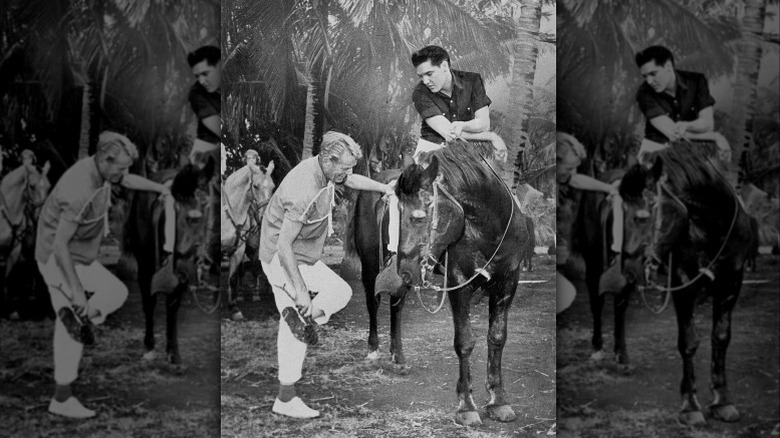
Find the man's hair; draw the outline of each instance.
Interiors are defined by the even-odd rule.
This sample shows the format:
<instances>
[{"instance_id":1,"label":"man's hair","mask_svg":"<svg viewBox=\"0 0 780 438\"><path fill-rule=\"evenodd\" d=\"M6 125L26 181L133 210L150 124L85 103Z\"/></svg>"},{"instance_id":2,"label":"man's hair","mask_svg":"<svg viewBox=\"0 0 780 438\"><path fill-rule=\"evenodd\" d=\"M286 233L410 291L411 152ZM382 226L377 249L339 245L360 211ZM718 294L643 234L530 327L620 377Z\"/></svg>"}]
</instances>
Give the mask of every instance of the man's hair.
<instances>
[{"instance_id":1,"label":"man's hair","mask_svg":"<svg viewBox=\"0 0 780 438\"><path fill-rule=\"evenodd\" d=\"M349 151L358 161L363 156L361 148L351 137L345 134L334 131L328 131L323 135L323 139L321 144L320 153L324 158L330 158L333 162L338 161L344 152Z\"/></svg>"},{"instance_id":2,"label":"man's hair","mask_svg":"<svg viewBox=\"0 0 780 438\"><path fill-rule=\"evenodd\" d=\"M556 132L556 162L564 161L572 152L580 160L584 160L587 154L583 145L572 135L561 132Z\"/></svg>"},{"instance_id":3,"label":"man's hair","mask_svg":"<svg viewBox=\"0 0 780 438\"><path fill-rule=\"evenodd\" d=\"M127 155L134 161L139 157L139 154L136 145L129 140L126 136L112 131L103 131L99 136L96 155L100 158L110 162L115 162L118 157L123 153Z\"/></svg>"},{"instance_id":4,"label":"man's hair","mask_svg":"<svg viewBox=\"0 0 780 438\"><path fill-rule=\"evenodd\" d=\"M670 50L665 47L656 45L657 46L651 46L637 53L635 57L635 60L637 67L641 67L647 63L652 61L659 66L663 66L667 61L671 61L673 68L674 66L674 60L673 55Z\"/></svg>"},{"instance_id":5,"label":"man's hair","mask_svg":"<svg viewBox=\"0 0 780 438\"><path fill-rule=\"evenodd\" d=\"M440 66L443 61L447 61L449 66L451 64L449 55L446 50L438 46L433 45L429 45L411 54L411 60L414 67L416 67L429 60L433 66Z\"/></svg>"},{"instance_id":6,"label":"man's hair","mask_svg":"<svg viewBox=\"0 0 780 438\"><path fill-rule=\"evenodd\" d=\"M188 54L187 59L190 67L194 67L197 64L205 60L206 60L208 65L214 66L220 61L221 57L221 53L218 47L208 45L210 46L203 46Z\"/></svg>"}]
</instances>

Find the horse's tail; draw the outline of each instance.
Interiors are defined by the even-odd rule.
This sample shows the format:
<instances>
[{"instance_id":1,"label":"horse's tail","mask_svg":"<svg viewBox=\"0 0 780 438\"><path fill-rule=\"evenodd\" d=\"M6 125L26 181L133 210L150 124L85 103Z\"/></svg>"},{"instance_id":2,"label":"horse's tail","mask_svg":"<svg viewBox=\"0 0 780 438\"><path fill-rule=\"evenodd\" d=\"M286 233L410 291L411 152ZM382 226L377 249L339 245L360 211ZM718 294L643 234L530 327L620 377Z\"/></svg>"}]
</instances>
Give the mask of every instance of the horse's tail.
<instances>
[{"instance_id":1,"label":"horse's tail","mask_svg":"<svg viewBox=\"0 0 780 438\"><path fill-rule=\"evenodd\" d=\"M348 213L348 221L346 231L344 237L344 244L345 258L357 257L356 230L355 222L357 219L357 215L355 214L360 197L359 194L355 198L355 200L350 206Z\"/></svg>"},{"instance_id":2,"label":"horse's tail","mask_svg":"<svg viewBox=\"0 0 780 438\"><path fill-rule=\"evenodd\" d=\"M129 207L125 213L125 218L122 231L122 238L120 244L120 250L123 256L133 256L135 248L133 243L138 241L138 222L137 224L138 218L137 210L138 198L134 191L129 191L128 200L127 204Z\"/></svg>"}]
</instances>

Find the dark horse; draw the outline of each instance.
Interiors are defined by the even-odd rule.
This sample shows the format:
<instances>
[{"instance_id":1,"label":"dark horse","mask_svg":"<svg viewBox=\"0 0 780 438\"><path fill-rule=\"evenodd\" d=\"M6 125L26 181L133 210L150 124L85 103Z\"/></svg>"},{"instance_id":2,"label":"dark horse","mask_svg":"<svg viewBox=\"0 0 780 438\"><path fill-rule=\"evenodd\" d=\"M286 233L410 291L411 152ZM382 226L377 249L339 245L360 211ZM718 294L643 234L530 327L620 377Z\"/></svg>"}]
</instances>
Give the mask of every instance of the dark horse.
<instances>
[{"instance_id":1,"label":"dark horse","mask_svg":"<svg viewBox=\"0 0 780 438\"><path fill-rule=\"evenodd\" d=\"M710 387L713 398L708 410L715 419L730 422L739 420L739 412L732 403L726 380L726 353L731 337L731 316L742 285L744 265L755 237L748 215L739 201L736 193L719 170L718 163L708 156L701 146L681 142L648 156L647 162L652 165L646 173L648 187L658 187L655 209L658 213L653 232L652 245L648 252L663 264L658 271L671 276L671 292L677 318L678 332L678 350L683 360L683 375L681 384L682 406L679 416L680 422L690 425L700 425L706 422L696 395L694 368L694 356L699 344L693 317L698 292L702 291L713 298L713 326L711 336L712 350ZM711 280L705 272L715 274Z\"/></svg>"},{"instance_id":2,"label":"dark horse","mask_svg":"<svg viewBox=\"0 0 780 438\"><path fill-rule=\"evenodd\" d=\"M584 282L573 263L567 263L562 268L580 292L588 294L593 321L593 332L591 341L593 349L592 359L599 360L603 358L602 313L606 300L599 290L600 277L609 265L608 252L612 244L612 226L614 219L611 203L603 192L573 190L567 186L561 189L562 208L575 208L577 220L572 224L572 248L584 258L585 271ZM625 316L631 294L644 285L644 267L646 246L653 232L648 194L645 190L645 172L641 166L634 166L627 171L620 169L608 171L599 176L602 181L609 183L620 180L619 191L622 199L623 221L623 241L620 257L620 271L626 280L624 287L614 295L614 360L627 370L630 362L625 339ZM562 212L561 217L571 216Z\"/></svg>"},{"instance_id":3,"label":"dark horse","mask_svg":"<svg viewBox=\"0 0 780 438\"><path fill-rule=\"evenodd\" d=\"M190 163L179 170L163 170L151 176L152 180L164 183L172 179L171 192L175 200L176 226L173 264L179 283L174 290L165 293L166 305L166 351L169 362L176 365L181 363L177 334L177 315L184 292L198 281L197 263L202 256L201 245L205 244L204 239L208 225L209 203L205 191L215 169L215 160L209 159L204 169ZM156 269L160 266L164 235L165 214L163 205L155 192L136 192L133 197L125 226L123 252L134 254L138 267L138 282L141 293L146 325L144 344L147 351L143 358L150 359L154 356L154 308L158 297L151 294L151 279Z\"/></svg>"},{"instance_id":4,"label":"dark horse","mask_svg":"<svg viewBox=\"0 0 780 438\"><path fill-rule=\"evenodd\" d=\"M489 417L501 421L512 421L517 417L505 398L501 369L501 356L506 341L508 312L516 290L520 272L520 249L530 238L525 219L513 199L511 193L485 159L475 151L474 145L456 140L443 149L430 153L428 168L413 164L407 167L399 177L396 188L401 214L401 224L397 271L404 284L392 295L401 296L413 287L427 283L425 276L433 271L443 273L446 258L446 275L453 287L448 289L455 329L454 348L460 360L460 375L457 385L458 405L456 420L459 424L472 425L482 423L471 393L470 356L475 344L469 318L471 303L481 292L489 296L488 361L486 386L490 397L487 407ZM395 356L400 353L400 309L392 310L399 326L392 327ZM373 247L360 254L369 259L368 264L378 261L378 233L375 233ZM370 226L375 216L370 214L371 208L361 207L356 214L367 214L356 219L357 224ZM359 247L370 240L357 227L356 236ZM367 282L365 270L362 282Z\"/></svg>"}]
</instances>

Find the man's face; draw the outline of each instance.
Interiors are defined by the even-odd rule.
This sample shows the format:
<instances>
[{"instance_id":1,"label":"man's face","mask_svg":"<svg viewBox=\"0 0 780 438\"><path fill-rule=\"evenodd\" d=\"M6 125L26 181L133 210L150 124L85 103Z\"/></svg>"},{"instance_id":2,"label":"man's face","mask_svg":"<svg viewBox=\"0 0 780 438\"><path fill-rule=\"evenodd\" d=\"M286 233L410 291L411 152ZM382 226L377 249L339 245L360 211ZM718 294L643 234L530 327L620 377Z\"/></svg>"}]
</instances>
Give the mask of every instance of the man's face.
<instances>
[{"instance_id":1,"label":"man's face","mask_svg":"<svg viewBox=\"0 0 780 438\"><path fill-rule=\"evenodd\" d=\"M337 184L341 184L345 182L348 176L352 174L354 166L357 164L357 159L348 151L344 151L337 162L335 162L328 158L324 159L324 166L323 171L327 179Z\"/></svg>"},{"instance_id":2,"label":"man's face","mask_svg":"<svg viewBox=\"0 0 780 438\"><path fill-rule=\"evenodd\" d=\"M416 71L417 75L421 78L422 83L428 87L433 93L437 93L443 88L450 76L450 70L447 61L443 61L439 66L432 65L430 61L425 61L425 62L417 66Z\"/></svg>"},{"instance_id":3,"label":"man's face","mask_svg":"<svg viewBox=\"0 0 780 438\"><path fill-rule=\"evenodd\" d=\"M216 92L220 87L221 78L220 63L213 65L209 65L207 60L204 60L192 67L192 71L198 82L210 93Z\"/></svg>"},{"instance_id":4,"label":"man's face","mask_svg":"<svg viewBox=\"0 0 780 438\"><path fill-rule=\"evenodd\" d=\"M112 184L116 184L120 183L122 179L129 171L130 166L133 164L132 158L122 151L112 162L105 158L100 159L98 169L103 178Z\"/></svg>"},{"instance_id":5,"label":"man's face","mask_svg":"<svg viewBox=\"0 0 780 438\"><path fill-rule=\"evenodd\" d=\"M674 70L671 61L667 61L664 65L658 65L655 61L651 61L640 66L640 72L647 83L657 94L666 91L672 91L671 89L674 78Z\"/></svg>"},{"instance_id":6,"label":"man's face","mask_svg":"<svg viewBox=\"0 0 780 438\"><path fill-rule=\"evenodd\" d=\"M556 179L559 184L567 184L572 175L576 174L576 168L580 166L580 161L578 157L571 151L568 155L559 162L556 163Z\"/></svg>"}]
</instances>

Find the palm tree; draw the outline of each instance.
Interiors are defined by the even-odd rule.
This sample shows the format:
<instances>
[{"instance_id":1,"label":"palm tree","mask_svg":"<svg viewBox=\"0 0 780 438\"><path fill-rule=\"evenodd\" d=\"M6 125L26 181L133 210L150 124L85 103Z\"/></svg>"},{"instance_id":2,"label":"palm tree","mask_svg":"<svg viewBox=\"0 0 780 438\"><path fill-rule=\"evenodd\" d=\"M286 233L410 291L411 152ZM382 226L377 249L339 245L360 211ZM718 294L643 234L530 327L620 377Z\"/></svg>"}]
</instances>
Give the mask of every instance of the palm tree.
<instances>
[{"instance_id":1,"label":"palm tree","mask_svg":"<svg viewBox=\"0 0 780 438\"><path fill-rule=\"evenodd\" d=\"M350 132L366 147L369 157L372 144L378 144L388 135L399 138L409 131L416 115L411 108L410 92L416 80L408 59L411 51L430 43L438 43L449 50L457 68L478 71L490 79L507 69L506 55L492 29L506 30L506 26L486 17L475 17L447 0L425 1L351 1L327 2L327 14L322 10L324 2L283 0L260 2L229 0L223 10L232 21L227 27L227 51L236 55L230 63L226 63L228 105L225 116L231 134L251 115L257 116L264 111L266 117L287 124L292 132L302 132L306 142L314 143L313 122L304 125L305 116L315 114L325 120L321 123ZM302 89L311 85L308 111L299 111L304 105ZM315 98L317 88L322 98Z\"/></svg>"},{"instance_id":2,"label":"palm tree","mask_svg":"<svg viewBox=\"0 0 780 438\"><path fill-rule=\"evenodd\" d=\"M16 24L13 42L23 51L23 62L29 66L29 74L39 81L41 94L46 98L47 123L56 123L58 119L73 119L71 94L74 87L81 90L78 144L59 144L79 157L87 154L95 144L97 133L105 126L125 131L145 150L150 145L159 145L167 137L183 138L183 122L192 117L186 103L187 90L192 81L185 58L186 52L199 46L203 41L217 38L219 1L214 0L159 2L138 2L127 0L86 0L78 1L10 0L8 15Z\"/></svg>"},{"instance_id":3,"label":"palm tree","mask_svg":"<svg viewBox=\"0 0 780 438\"><path fill-rule=\"evenodd\" d=\"M623 164L627 138L631 138L641 119L634 101L634 94L640 82L633 59L636 51L653 44L667 45L675 55L676 63L679 68L699 71L710 77L730 72L733 65L732 51L727 43L735 41L739 35L737 26L733 21L719 17L699 17L675 1L669 0L656 0L641 2L625 2L568 0L557 11L558 40L557 53L558 84L557 113L559 129L574 134L587 146L589 156L602 155L614 166Z\"/></svg>"}]
</instances>

